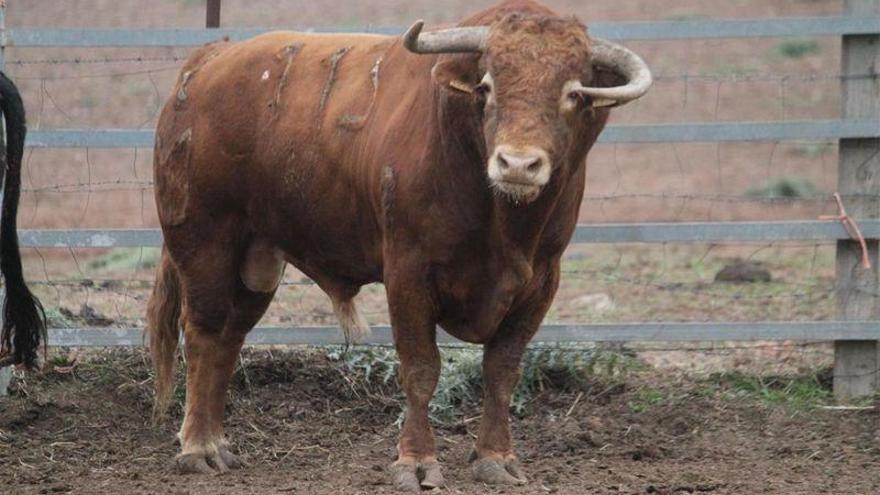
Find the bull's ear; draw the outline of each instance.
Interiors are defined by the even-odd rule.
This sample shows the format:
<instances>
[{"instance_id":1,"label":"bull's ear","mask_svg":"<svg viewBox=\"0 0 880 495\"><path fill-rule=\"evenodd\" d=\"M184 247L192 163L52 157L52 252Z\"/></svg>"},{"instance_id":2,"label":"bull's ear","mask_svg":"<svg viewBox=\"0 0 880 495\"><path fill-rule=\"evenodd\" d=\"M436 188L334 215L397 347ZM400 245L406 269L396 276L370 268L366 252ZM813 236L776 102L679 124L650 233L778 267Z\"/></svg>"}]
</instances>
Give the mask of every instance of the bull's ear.
<instances>
[{"instance_id":1,"label":"bull's ear","mask_svg":"<svg viewBox=\"0 0 880 495\"><path fill-rule=\"evenodd\" d=\"M432 76L435 82L442 87L450 89L457 92L471 94L479 83L477 65L474 61L464 57L459 56L442 59L432 68Z\"/></svg>"}]
</instances>

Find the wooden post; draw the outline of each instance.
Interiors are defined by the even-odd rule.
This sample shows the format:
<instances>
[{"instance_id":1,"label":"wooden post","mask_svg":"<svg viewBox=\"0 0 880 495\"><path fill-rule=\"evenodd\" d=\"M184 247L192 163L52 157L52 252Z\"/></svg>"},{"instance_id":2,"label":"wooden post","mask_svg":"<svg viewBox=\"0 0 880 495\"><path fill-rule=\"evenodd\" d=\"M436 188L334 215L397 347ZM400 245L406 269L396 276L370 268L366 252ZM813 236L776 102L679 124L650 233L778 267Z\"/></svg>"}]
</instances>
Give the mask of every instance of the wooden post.
<instances>
[{"instance_id":1,"label":"wooden post","mask_svg":"<svg viewBox=\"0 0 880 495\"><path fill-rule=\"evenodd\" d=\"M877 119L880 115L880 33L867 35L848 35L843 37L842 50L842 118L847 119ZM856 241L839 241L837 245L836 271L837 283L837 317L842 320L877 320L880 326L880 278L878 274L878 240L868 240L869 255L874 267L868 271L861 266L861 249ZM839 143L839 164L838 189L844 197L848 213L856 220L880 218L880 202L876 196L880 191L880 138L864 139L841 139ZM837 399L844 402L876 393L880 382L880 346L877 341L836 341L835 345L834 394ZM880 16L880 0L845 0L845 13L852 16Z\"/></svg>"},{"instance_id":2,"label":"wooden post","mask_svg":"<svg viewBox=\"0 0 880 495\"><path fill-rule=\"evenodd\" d=\"M220 18L221 0L208 0L206 8L206 28L218 28L220 24Z\"/></svg>"}]
</instances>

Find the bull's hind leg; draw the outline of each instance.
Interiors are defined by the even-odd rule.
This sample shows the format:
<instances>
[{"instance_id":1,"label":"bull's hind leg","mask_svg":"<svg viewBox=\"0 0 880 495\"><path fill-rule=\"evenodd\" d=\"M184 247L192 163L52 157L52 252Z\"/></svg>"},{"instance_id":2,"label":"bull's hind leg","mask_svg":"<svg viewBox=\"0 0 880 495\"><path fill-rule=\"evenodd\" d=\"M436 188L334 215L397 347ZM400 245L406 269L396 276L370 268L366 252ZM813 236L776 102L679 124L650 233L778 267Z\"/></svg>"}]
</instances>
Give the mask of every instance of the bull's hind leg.
<instances>
[{"instance_id":1,"label":"bull's hind leg","mask_svg":"<svg viewBox=\"0 0 880 495\"><path fill-rule=\"evenodd\" d=\"M197 260L179 262L185 302L183 315L187 372L185 417L180 431L181 451L176 460L181 471L201 473L223 472L241 466L240 460L230 452L223 428L224 413L227 391L245 336L264 313L274 295L277 279L274 284L266 283L266 277L257 277L246 282L244 268L250 255L247 249L230 249L230 243L217 242L216 236L211 244L199 247ZM261 256L259 266L264 268L268 265ZM275 265L275 272L279 273L282 266Z\"/></svg>"}]
</instances>

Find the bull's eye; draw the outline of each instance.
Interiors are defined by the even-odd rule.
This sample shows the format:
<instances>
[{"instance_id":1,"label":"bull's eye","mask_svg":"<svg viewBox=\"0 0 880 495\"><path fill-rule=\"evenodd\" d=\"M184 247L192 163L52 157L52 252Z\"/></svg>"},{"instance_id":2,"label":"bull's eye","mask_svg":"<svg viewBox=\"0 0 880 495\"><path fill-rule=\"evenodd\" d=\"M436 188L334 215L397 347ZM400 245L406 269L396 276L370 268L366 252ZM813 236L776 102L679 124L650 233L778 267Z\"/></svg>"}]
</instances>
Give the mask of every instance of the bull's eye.
<instances>
[{"instance_id":1,"label":"bull's eye","mask_svg":"<svg viewBox=\"0 0 880 495\"><path fill-rule=\"evenodd\" d=\"M474 87L473 92L476 101L484 110L491 106L494 102L493 89L494 84L492 76L487 72L482 79L481 82Z\"/></svg>"},{"instance_id":2,"label":"bull's eye","mask_svg":"<svg viewBox=\"0 0 880 495\"><path fill-rule=\"evenodd\" d=\"M478 97L482 99L486 99L491 92L491 86L485 82L482 82L474 88L474 92Z\"/></svg>"},{"instance_id":3,"label":"bull's eye","mask_svg":"<svg viewBox=\"0 0 880 495\"><path fill-rule=\"evenodd\" d=\"M581 105L589 103L589 97L580 92L574 91L568 92L568 97L574 104Z\"/></svg>"}]
</instances>

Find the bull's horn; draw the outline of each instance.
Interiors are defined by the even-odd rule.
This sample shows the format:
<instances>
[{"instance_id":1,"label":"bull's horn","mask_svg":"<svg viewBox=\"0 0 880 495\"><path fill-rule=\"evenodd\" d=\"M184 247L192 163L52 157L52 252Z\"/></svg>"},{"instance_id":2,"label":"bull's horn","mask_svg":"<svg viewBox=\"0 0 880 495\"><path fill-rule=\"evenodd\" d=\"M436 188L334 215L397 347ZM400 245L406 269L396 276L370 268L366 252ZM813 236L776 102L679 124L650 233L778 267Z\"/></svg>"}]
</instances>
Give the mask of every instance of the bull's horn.
<instances>
[{"instance_id":1,"label":"bull's horn","mask_svg":"<svg viewBox=\"0 0 880 495\"><path fill-rule=\"evenodd\" d=\"M483 52L486 47L486 42L489 32L489 27L485 26L452 28L443 30L421 33L424 24L424 20L417 20L406 32L403 37L403 44L409 51L419 54L442 53Z\"/></svg>"},{"instance_id":2,"label":"bull's horn","mask_svg":"<svg viewBox=\"0 0 880 495\"><path fill-rule=\"evenodd\" d=\"M624 85L610 88L588 87L578 84L573 90L577 92L592 98L594 107L618 106L641 97L647 92L653 81L650 70L645 62L637 54L622 46L602 39L592 38L592 57L595 64L605 67L619 74L628 82Z\"/></svg>"}]
</instances>

